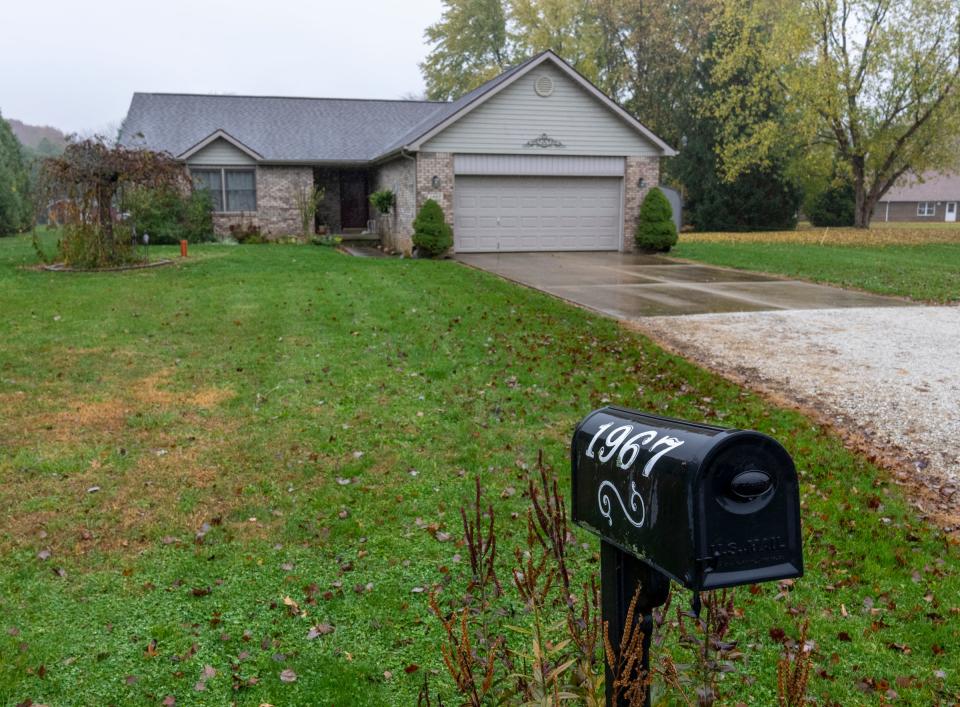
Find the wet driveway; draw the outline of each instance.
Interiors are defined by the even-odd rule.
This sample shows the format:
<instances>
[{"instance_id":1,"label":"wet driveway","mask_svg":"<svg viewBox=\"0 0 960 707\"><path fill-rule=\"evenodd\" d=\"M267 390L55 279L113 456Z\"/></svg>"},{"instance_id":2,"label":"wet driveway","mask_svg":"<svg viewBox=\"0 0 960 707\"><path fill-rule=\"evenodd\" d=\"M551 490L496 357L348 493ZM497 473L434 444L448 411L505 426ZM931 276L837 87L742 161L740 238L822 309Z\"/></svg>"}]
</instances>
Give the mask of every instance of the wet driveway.
<instances>
[{"instance_id":1,"label":"wet driveway","mask_svg":"<svg viewBox=\"0 0 960 707\"><path fill-rule=\"evenodd\" d=\"M618 318L629 319L658 316L761 311L869 307L905 306L910 304L903 300L730 269L681 262L658 256L610 252L596 253L551 253L464 254L456 256L461 262Z\"/></svg>"}]
</instances>

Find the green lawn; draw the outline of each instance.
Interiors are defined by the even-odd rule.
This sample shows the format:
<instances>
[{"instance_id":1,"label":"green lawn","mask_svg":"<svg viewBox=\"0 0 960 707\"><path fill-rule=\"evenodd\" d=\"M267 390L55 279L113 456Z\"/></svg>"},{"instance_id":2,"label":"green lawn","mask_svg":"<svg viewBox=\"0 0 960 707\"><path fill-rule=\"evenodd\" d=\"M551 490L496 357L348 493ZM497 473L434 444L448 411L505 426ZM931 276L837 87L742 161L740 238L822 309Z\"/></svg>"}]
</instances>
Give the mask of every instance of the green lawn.
<instances>
[{"instance_id":1,"label":"green lawn","mask_svg":"<svg viewBox=\"0 0 960 707\"><path fill-rule=\"evenodd\" d=\"M938 228L883 224L864 234L843 229L754 234L683 234L672 255L719 265L779 274L886 294L903 296L922 301L944 303L960 301L960 227L949 223Z\"/></svg>"},{"instance_id":2,"label":"green lawn","mask_svg":"<svg viewBox=\"0 0 960 707\"><path fill-rule=\"evenodd\" d=\"M810 691L822 703L878 702L894 689L902 703L924 705L960 700L960 554L956 542L917 518L889 478L801 415L779 409L659 349L615 323L452 262L353 259L313 246L192 246L189 262L172 267L116 274L53 274L20 268L35 259L27 237L0 239L0 505L0 702L66 705L157 704L172 695L178 704L413 704L423 676L456 705L438 650L440 631L418 589L465 577L457 509L479 474L508 530L498 540L505 568L522 529L523 494L499 493L518 485L517 465L534 463L539 449L567 481L569 436L578 418L607 401L689 419L759 429L782 439L800 469L807 575L781 596L776 584L738 591L734 634L747 658L723 683L728 702L775 703L778 628L794 634L795 614L809 617L817 649ZM596 539L581 533L574 560L581 581L596 564ZM335 631L308 641L309 626L328 622ZM308 613L300 617L283 602L288 596ZM295 671L295 683L279 679L283 670Z\"/></svg>"}]
</instances>

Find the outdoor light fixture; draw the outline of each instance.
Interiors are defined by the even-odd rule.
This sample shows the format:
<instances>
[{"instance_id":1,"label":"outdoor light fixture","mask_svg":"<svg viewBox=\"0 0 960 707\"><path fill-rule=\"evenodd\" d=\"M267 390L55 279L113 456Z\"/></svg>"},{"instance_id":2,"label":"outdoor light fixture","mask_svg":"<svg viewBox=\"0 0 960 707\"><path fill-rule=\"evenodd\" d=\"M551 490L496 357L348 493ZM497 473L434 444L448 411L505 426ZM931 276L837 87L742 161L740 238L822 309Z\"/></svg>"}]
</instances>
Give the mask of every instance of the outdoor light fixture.
<instances>
[{"instance_id":1,"label":"outdoor light fixture","mask_svg":"<svg viewBox=\"0 0 960 707\"><path fill-rule=\"evenodd\" d=\"M645 179L642 177L640 177L637 184L639 188L643 189L646 185Z\"/></svg>"},{"instance_id":2,"label":"outdoor light fixture","mask_svg":"<svg viewBox=\"0 0 960 707\"><path fill-rule=\"evenodd\" d=\"M435 189L439 189L441 185L441 180L439 176L435 175L432 178L431 183L433 188Z\"/></svg>"}]
</instances>

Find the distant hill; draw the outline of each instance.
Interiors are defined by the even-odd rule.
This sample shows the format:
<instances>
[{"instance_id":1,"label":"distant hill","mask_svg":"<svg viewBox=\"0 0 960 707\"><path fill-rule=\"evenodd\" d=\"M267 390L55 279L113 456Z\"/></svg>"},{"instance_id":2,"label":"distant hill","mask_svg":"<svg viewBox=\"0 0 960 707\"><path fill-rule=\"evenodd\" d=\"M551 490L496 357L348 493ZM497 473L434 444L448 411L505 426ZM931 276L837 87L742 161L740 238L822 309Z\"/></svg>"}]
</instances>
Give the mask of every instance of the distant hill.
<instances>
[{"instance_id":1,"label":"distant hill","mask_svg":"<svg viewBox=\"0 0 960 707\"><path fill-rule=\"evenodd\" d=\"M7 118L14 134L23 145L28 148L29 152L44 155L52 155L61 153L67 144L66 135L58 129L50 126L37 126L26 124L21 121Z\"/></svg>"}]
</instances>

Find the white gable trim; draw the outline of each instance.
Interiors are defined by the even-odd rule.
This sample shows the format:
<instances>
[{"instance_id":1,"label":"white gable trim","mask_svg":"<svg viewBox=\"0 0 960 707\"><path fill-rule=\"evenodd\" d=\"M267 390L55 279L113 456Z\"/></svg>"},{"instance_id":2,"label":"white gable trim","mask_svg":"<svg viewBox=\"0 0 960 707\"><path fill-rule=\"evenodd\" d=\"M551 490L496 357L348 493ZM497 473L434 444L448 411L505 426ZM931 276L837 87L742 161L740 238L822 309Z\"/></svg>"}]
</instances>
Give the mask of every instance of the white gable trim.
<instances>
[{"instance_id":1,"label":"white gable trim","mask_svg":"<svg viewBox=\"0 0 960 707\"><path fill-rule=\"evenodd\" d=\"M222 129L218 129L179 155L178 154L177 159L186 160L217 140L222 139L246 154L254 160L259 161L263 159L262 155L251 149Z\"/></svg>"},{"instance_id":2,"label":"white gable trim","mask_svg":"<svg viewBox=\"0 0 960 707\"><path fill-rule=\"evenodd\" d=\"M550 61L574 81L597 99L631 127L660 149L663 156L675 156L677 152L604 93L549 49L495 87L480 96L406 146L405 149L415 151L421 149L422 145L454 123L486 102L508 86L546 61Z\"/></svg>"}]
</instances>

